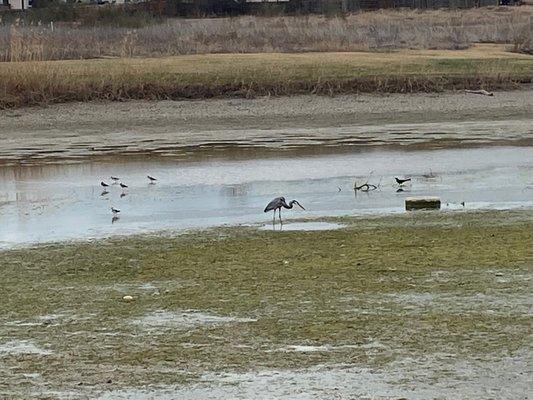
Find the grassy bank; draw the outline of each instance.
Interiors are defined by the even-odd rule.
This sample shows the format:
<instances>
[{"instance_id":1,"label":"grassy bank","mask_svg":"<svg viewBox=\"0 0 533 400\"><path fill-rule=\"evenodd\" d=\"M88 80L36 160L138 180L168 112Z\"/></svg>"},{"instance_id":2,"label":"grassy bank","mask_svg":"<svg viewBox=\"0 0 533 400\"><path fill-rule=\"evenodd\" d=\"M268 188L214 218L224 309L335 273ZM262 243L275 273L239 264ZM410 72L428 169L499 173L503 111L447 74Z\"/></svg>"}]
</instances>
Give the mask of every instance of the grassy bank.
<instances>
[{"instance_id":1,"label":"grassy bank","mask_svg":"<svg viewBox=\"0 0 533 400\"><path fill-rule=\"evenodd\" d=\"M255 54L225 54L186 56L150 59L108 59L44 62L24 62L0 63L0 107L5 108L73 101L147 99L181 99L223 97L249 97L259 95L285 95L311 93L326 94L365 92L436 92L449 89L505 89L518 87L520 83L531 82L533 75L533 56L506 52L504 46L484 44L462 51L430 50L406 50L382 53L367 52L349 53Z\"/></svg>"},{"instance_id":2,"label":"grassy bank","mask_svg":"<svg viewBox=\"0 0 533 400\"><path fill-rule=\"evenodd\" d=\"M478 361L518 354L526 346L531 324L527 311L533 253L533 224L530 211L513 212L463 213L419 213L408 216L347 220L348 228L339 231L278 233L242 228L217 230L174 238L142 237L73 244L65 244L1 252L0 351L5 342L27 341L43 351L28 353L4 350L2 361L10 373L0 376L0 394L30 393L36 382L23 378L22 373L39 373L43 383L40 389L94 392L111 388L190 381L206 371L288 368L345 363L378 370L404 357L414 358L447 353L458 359L473 357ZM292 345L331 346L336 350L305 353L288 350ZM133 302L122 301L124 295L134 296Z\"/></svg>"}]
</instances>

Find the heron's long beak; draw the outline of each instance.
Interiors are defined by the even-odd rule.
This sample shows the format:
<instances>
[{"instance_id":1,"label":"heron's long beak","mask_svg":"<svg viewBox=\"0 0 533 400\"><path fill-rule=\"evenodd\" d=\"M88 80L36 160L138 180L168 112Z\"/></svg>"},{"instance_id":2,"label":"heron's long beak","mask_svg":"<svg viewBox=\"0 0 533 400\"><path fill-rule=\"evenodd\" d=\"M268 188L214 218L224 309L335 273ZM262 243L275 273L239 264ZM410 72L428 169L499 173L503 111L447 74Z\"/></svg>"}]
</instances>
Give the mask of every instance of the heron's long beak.
<instances>
[{"instance_id":1,"label":"heron's long beak","mask_svg":"<svg viewBox=\"0 0 533 400\"><path fill-rule=\"evenodd\" d=\"M296 201L296 204L301 208L304 210L306 209L300 204L300 203Z\"/></svg>"}]
</instances>

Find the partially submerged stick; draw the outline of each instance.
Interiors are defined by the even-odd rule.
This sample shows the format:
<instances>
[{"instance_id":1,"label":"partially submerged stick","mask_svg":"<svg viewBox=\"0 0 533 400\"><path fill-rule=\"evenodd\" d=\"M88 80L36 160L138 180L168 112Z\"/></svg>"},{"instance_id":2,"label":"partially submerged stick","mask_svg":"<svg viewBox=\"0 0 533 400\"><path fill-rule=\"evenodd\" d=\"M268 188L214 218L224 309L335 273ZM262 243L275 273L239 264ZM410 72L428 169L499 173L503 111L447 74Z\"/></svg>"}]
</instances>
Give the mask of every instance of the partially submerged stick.
<instances>
[{"instance_id":1,"label":"partially submerged stick","mask_svg":"<svg viewBox=\"0 0 533 400\"><path fill-rule=\"evenodd\" d=\"M354 181L354 190L355 192L360 191L366 192L378 189L379 188L381 183L381 178L378 184L378 185L369 184L368 181L363 184L359 186L358 186L356 181ZM373 171L369 174L371 175L373 172Z\"/></svg>"},{"instance_id":2,"label":"partially submerged stick","mask_svg":"<svg viewBox=\"0 0 533 400\"><path fill-rule=\"evenodd\" d=\"M378 187L378 186L366 183L363 184L359 186L358 187L355 181L354 184L354 190L357 191L359 190L364 191L376 190Z\"/></svg>"}]
</instances>

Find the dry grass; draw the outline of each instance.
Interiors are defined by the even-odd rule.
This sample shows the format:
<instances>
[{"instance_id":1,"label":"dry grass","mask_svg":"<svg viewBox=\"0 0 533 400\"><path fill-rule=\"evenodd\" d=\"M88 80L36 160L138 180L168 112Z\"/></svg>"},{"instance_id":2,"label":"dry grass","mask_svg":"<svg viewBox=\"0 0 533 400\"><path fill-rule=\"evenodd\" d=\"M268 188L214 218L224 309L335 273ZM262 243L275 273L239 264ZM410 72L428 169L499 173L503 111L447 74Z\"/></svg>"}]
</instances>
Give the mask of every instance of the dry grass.
<instances>
[{"instance_id":1,"label":"dry grass","mask_svg":"<svg viewBox=\"0 0 533 400\"><path fill-rule=\"evenodd\" d=\"M0 107L6 108L55 102L101 100L206 98L228 96L281 95L305 93L333 94L351 92L413 92L484 87L488 89L507 88L522 82L530 82L533 75L533 60L531 56L506 52L504 46L485 44L462 51L432 50L408 50L386 53L361 52L357 53L336 53L201 55L146 59L110 59L0 63Z\"/></svg>"},{"instance_id":2,"label":"dry grass","mask_svg":"<svg viewBox=\"0 0 533 400\"><path fill-rule=\"evenodd\" d=\"M108 56L119 57L156 57L188 54L331 51L361 51L391 49L463 49L476 42L517 44L518 51L522 48L521 44L532 40L533 22L533 7L459 10L402 11L386 10L360 13L343 17L327 18L319 16L284 17L246 17L211 19L173 19L161 24L135 29L98 26L93 28L56 25L53 31L47 26L28 26L20 27L0 26L0 61L50 60L65 59L95 58Z\"/></svg>"}]
</instances>

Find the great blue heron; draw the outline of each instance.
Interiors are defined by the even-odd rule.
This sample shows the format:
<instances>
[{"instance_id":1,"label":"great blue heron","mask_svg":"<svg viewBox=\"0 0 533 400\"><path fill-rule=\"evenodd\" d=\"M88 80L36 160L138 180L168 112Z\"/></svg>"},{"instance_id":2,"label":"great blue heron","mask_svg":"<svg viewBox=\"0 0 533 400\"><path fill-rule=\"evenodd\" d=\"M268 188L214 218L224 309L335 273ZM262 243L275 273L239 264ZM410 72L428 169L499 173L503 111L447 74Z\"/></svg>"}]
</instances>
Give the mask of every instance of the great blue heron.
<instances>
[{"instance_id":1,"label":"great blue heron","mask_svg":"<svg viewBox=\"0 0 533 400\"><path fill-rule=\"evenodd\" d=\"M275 221L276 210L279 210L279 217L280 223L282 223L281 214L281 208L292 209L294 204L296 204L301 208L304 210L306 209L296 200L289 201L288 205L284 197L279 197L274 199L265 207L264 212L274 211L273 218L273 223L274 225Z\"/></svg>"},{"instance_id":2,"label":"great blue heron","mask_svg":"<svg viewBox=\"0 0 533 400\"><path fill-rule=\"evenodd\" d=\"M395 177L396 182L400 185L402 185L407 182L412 180L411 179L411 178L402 179Z\"/></svg>"}]
</instances>

